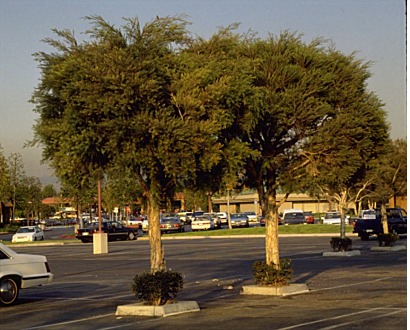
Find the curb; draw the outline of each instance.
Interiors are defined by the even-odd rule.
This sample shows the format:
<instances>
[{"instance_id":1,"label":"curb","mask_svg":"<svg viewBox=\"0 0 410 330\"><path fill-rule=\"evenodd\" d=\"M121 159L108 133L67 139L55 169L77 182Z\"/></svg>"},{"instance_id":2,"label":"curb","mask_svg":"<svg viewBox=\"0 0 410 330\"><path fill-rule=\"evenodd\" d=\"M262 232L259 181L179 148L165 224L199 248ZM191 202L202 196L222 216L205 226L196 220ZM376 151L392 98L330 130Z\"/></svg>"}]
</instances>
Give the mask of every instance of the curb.
<instances>
[{"instance_id":1,"label":"curb","mask_svg":"<svg viewBox=\"0 0 410 330\"><path fill-rule=\"evenodd\" d=\"M324 252L323 255L325 257L348 257L361 255L361 252L358 250L352 250L354 251L350 251L328 252Z\"/></svg>"},{"instance_id":2,"label":"curb","mask_svg":"<svg viewBox=\"0 0 410 330\"><path fill-rule=\"evenodd\" d=\"M163 317L185 313L201 311L196 301L182 301L178 302L159 306L145 305L141 302L132 304L118 306L115 315L118 316L124 316L128 315L139 316L146 316Z\"/></svg>"},{"instance_id":3,"label":"curb","mask_svg":"<svg viewBox=\"0 0 410 330\"><path fill-rule=\"evenodd\" d=\"M260 295L281 296L285 296L297 294L308 293L309 291L307 285L303 284L294 283L288 285L277 287L271 287L261 286L255 285L243 286L240 294L247 295Z\"/></svg>"}]
</instances>

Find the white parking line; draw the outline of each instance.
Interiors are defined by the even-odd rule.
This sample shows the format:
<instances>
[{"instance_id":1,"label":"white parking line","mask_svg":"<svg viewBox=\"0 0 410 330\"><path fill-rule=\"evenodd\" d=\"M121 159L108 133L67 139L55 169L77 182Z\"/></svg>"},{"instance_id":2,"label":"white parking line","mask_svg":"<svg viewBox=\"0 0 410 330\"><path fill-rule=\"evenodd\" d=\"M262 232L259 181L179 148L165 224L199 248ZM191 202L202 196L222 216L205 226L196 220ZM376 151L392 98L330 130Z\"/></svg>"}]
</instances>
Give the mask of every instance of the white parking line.
<instances>
[{"instance_id":1,"label":"white parking line","mask_svg":"<svg viewBox=\"0 0 410 330\"><path fill-rule=\"evenodd\" d=\"M342 285L331 287L324 288L318 289L314 289L308 291L310 292L314 292L330 290L347 287L356 286L364 284L378 282L386 280L391 279L391 277L383 277L385 278L381 278L369 281L357 282L350 284Z\"/></svg>"},{"instance_id":2,"label":"white parking line","mask_svg":"<svg viewBox=\"0 0 410 330\"><path fill-rule=\"evenodd\" d=\"M372 316L371 320L373 320L384 317L392 315L403 312L407 312L405 308L401 308L392 312L381 314L376 315L378 316ZM344 323L343 323L331 326L330 327L320 328L320 330L328 330L335 329L339 327L350 325L359 322L357 321L352 321ZM363 321L365 321L364 319Z\"/></svg>"},{"instance_id":3,"label":"white parking line","mask_svg":"<svg viewBox=\"0 0 410 330\"><path fill-rule=\"evenodd\" d=\"M288 327L277 329L280 330L286 330L293 329L305 326L331 321L340 319L356 315L371 313L375 311L389 309L389 308L378 307L378 308L369 309L353 313L346 314L314 321L298 324ZM372 320L373 319L379 318L402 312L404 312L407 310L404 308L398 308L400 309L396 309L392 312L376 315L378 316L372 316ZM357 321L358 320L345 323L334 325L329 327L319 328L315 328L318 329L325 330L332 329L357 322Z\"/></svg>"},{"instance_id":4,"label":"white parking line","mask_svg":"<svg viewBox=\"0 0 410 330\"><path fill-rule=\"evenodd\" d=\"M32 327L24 329L25 330L41 329L56 326L58 326L70 324L87 321L95 319L102 318L110 316L114 316L114 313L109 313L111 314L107 314L95 316L87 318L69 321L51 324L44 325L40 326Z\"/></svg>"}]
</instances>

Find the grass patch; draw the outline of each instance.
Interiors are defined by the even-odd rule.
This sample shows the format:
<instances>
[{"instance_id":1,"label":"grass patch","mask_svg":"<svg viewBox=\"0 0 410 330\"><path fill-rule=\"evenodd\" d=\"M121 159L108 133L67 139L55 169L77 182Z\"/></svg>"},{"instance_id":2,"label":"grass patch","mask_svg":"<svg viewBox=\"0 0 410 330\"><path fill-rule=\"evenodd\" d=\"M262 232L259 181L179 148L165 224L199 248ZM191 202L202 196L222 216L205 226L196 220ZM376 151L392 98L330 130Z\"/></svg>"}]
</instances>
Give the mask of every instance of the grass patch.
<instances>
[{"instance_id":1,"label":"grass patch","mask_svg":"<svg viewBox=\"0 0 410 330\"><path fill-rule=\"evenodd\" d=\"M24 245L24 246L31 245L37 245L58 244L65 244L80 243L82 242L76 239L60 239L62 240L56 239L46 239L41 241L27 242L18 242L14 243L10 241L4 241L0 239L0 242L6 245L11 247L15 246L16 247Z\"/></svg>"},{"instance_id":2,"label":"grass patch","mask_svg":"<svg viewBox=\"0 0 410 330\"><path fill-rule=\"evenodd\" d=\"M265 235L266 231L265 227L252 227L248 228L223 229L202 231L192 232L176 233L170 234L164 234L167 236L228 236L251 235ZM279 234L312 234L335 233L340 233L340 226L336 225L324 225L316 224L314 225L289 225L279 226ZM352 232L352 228L346 226L346 232Z\"/></svg>"}]
</instances>

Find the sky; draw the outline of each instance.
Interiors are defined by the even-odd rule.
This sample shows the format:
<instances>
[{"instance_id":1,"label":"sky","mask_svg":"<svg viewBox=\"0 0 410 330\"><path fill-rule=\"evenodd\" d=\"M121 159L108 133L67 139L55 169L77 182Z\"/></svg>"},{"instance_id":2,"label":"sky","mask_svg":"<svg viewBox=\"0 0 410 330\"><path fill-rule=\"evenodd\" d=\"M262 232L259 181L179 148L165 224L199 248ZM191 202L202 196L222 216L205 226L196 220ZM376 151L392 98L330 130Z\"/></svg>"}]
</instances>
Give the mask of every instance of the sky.
<instances>
[{"instance_id":1,"label":"sky","mask_svg":"<svg viewBox=\"0 0 410 330\"><path fill-rule=\"evenodd\" d=\"M152 21L157 16L170 16L185 14L192 24L188 28L192 34L208 38L220 27L225 27L233 23L241 23L238 32L255 31L262 39L270 34L277 35L286 30L303 34L303 40L308 42L317 37L321 37L331 40L337 49L346 54L356 53L357 58L372 62L370 70L373 76L368 80L368 89L375 92L385 105L391 127L391 138L407 138L406 31L405 0L200 0L0 0L0 143L7 158L12 153L22 154L26 175L39 177L43 184L57 183L52 170L45 164L41 164L41 147L23 147L33 136L33 126L37 117L33 110L34 106L29 101L40 79L40 70L32 54L39 51L52 51L42 40L49 37L56 38L51 29L66 29L73 30L77 38L81 39L83 34L91 25L82 18L92 15L100 15L111 24L119 27L125 24L123 18L138 18L142 24Z\"/></svg>"}]
</instances>

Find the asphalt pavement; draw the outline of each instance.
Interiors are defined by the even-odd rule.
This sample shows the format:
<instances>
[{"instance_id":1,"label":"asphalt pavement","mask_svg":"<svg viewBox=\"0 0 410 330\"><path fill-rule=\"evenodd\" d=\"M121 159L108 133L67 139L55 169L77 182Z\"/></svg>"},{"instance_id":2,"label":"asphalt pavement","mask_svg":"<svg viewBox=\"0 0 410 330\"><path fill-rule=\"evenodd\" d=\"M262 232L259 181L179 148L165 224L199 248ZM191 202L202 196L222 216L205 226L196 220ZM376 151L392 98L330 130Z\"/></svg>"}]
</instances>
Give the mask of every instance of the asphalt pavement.
<instances>
[{"instance_id":1,"label":"asphalt pavement","mask_svg":"<svg viewBox=\"0 0 410 330\"><path fill-rule=\"evenodd\" d=\"M115 316L116 306L136 302L129 288L132 276L149 268L149 243L145 240L110 243L108 255L92 255L92 244L80 244L57 246L18 247L13 249L21 253L46 254L55 277L52 284L39 288L22 290L18 305L0 309L0 320L7 330L24 329L210 329L407 329L407 251L375 252L369 248L378 244L375 240L365 242L353 237L353 248L360 251L360 255L352 257L323 257L323 252L330 250L329 238L324 236L311 237L280 237L281 258L291 258L294 272L292 282L308 284L309 293L282 297L241 295L241 286L253 284L251 269L253 261L264 259L264 238L206 238L190 240L169 239L163 241L167 266L184 274L184 288L178 296L179 301L196 300L201 311L159 318L135 316ZM404 236L398 243L407 246L407 240Z\"/></svg>"}]
</instances>

